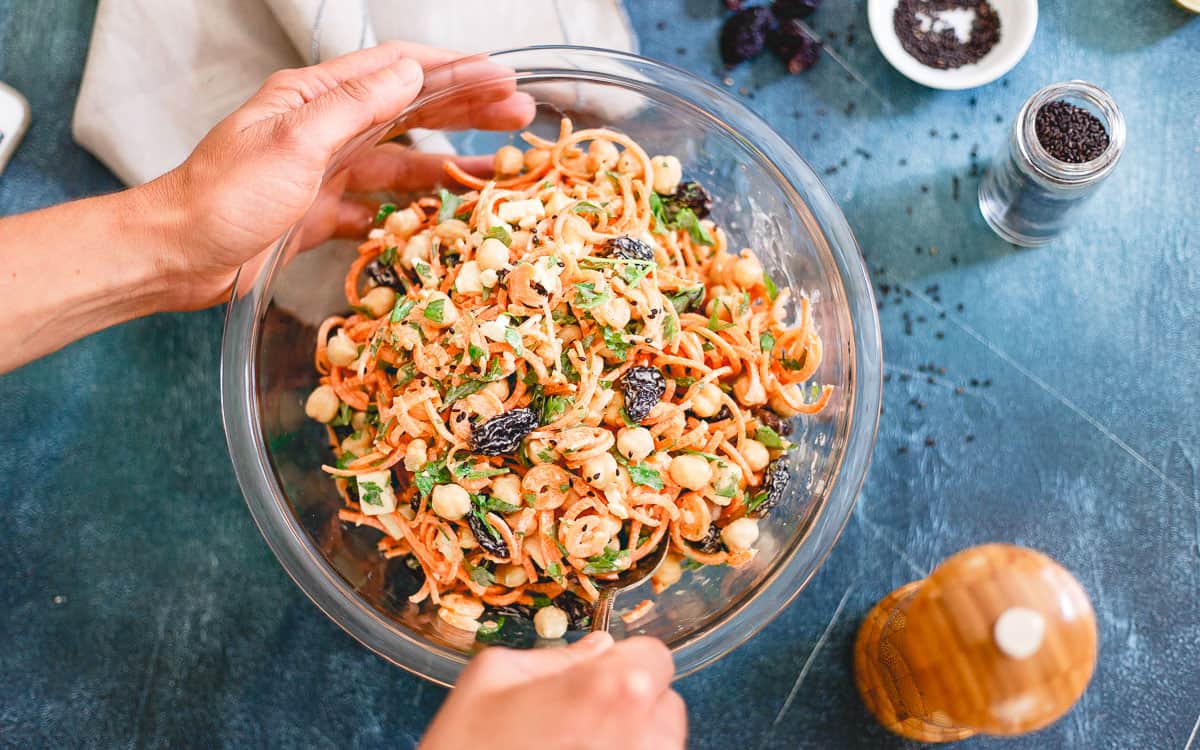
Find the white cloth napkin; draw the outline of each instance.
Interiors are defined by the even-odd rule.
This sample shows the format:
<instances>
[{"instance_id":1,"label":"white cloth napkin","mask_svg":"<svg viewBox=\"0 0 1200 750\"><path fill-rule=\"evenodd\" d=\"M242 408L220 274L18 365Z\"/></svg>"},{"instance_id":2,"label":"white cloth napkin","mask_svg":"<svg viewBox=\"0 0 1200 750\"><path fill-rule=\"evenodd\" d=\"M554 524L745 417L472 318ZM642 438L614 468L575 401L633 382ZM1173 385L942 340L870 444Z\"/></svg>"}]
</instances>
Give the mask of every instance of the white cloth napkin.
<instances>
[{"instance_id":1,"label":"white cloth napkin","mask_svg":"<svg viewBox=\"0 0 1200 750\"><path fill-rule=\"evenodd\" d=\"M561 43L634 51L637 42L620 0L101 0L73 121L74 138L129 184L141 184L178 165L211 127L249 97L272 71L318 62L384 40L399 39L470 52Z\"/></svg>"}]
</instances>

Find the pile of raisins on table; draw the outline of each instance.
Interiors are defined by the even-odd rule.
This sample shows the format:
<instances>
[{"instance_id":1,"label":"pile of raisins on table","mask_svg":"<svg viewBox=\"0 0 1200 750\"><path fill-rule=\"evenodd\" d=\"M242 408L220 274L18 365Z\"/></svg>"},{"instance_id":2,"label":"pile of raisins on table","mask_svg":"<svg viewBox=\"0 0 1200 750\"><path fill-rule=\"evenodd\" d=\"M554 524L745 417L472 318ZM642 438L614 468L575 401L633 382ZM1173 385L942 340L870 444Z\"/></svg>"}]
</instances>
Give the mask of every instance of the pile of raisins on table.
<instances>
[{"instance_id":1,"label":"pile of raisins on table","mask_svg":"<svg viewBox=\"0 0 1200 750\"><path fill-rule=\"evenodd\" d=\"M778 57L793 74L808 70L816 64L820 54L820 43L807 32L802 21L818 8L821 0L774 0L770 6L743 6L742 0L724 0L725 6L735 13L725 21L720 33L719 46L723 61L731 66L753 59L768 49Z\"/></svg>"}]
</instances>

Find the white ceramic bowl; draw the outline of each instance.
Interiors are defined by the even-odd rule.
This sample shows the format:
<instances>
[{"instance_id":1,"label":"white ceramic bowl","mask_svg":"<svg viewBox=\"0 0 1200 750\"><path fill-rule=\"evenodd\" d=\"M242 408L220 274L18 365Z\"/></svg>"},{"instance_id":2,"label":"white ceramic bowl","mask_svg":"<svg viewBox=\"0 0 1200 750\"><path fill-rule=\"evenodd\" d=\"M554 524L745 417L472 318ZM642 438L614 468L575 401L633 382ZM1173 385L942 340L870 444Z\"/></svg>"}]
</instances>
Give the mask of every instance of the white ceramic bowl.
<instances>
[{"instance_id":1,"label":"white ceramic bowl","mask_svg":"<svg viewBox=\"0 0 1200 750\"><path fill-rule=\"evenodd\" d=\"M871 33L879 49L894 68L913 81L932 88L951 90L974 88L991 82L1004 75L1018 63L1029 48L1036 30L1038 13L1038 0L988 0L1001 20L1000 41L978 62L956 68L941 70L924 65L904 49L894 29L893 16L899 0L868 0L868 18Z\"/></svg>"}]
</instances>

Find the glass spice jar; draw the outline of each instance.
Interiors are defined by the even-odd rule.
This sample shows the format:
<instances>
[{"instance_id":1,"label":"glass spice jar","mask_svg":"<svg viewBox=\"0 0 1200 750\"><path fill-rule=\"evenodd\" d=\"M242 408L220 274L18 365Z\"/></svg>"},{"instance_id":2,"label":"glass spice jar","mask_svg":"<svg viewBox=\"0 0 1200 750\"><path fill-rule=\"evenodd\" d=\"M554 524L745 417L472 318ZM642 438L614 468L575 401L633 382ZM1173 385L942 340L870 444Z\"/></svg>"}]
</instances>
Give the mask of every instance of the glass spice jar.
<instances>
[{"instance_id":1,"label":"glass spice jar","mask_svg":"<svg viewBox=\"0 0 1200 750\"><path fill-rule=\"evenodd\" d=\"M994 231L1006 241L1023 246L1038 246L1048 243L1068 225L1071 211L1090 197L1114 168L1124 149L1126 128L1123 116L1112 97L1104 90L1088 82L1076 80L1052 84L1038 91L1025 102L1014 123L1008 145L989 167L980 184L979 203L984 218ZM1059 160L1046 151L1036 134L1035 120L1043 105L1059 100L1083 108L1100 120L1108 134L1108 146L1098 157L1082 163L1071 163Z\"/></svg>"}]
</instances>

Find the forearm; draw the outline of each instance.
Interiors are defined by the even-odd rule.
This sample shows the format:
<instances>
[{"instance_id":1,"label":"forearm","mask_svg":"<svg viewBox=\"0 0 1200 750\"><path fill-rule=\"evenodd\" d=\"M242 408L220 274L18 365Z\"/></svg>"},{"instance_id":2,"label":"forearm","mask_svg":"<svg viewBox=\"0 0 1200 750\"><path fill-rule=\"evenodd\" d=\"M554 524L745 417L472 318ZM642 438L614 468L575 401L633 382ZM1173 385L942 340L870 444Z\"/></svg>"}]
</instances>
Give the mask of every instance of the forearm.
<instances>
[{"instance_id":1,"label":"forearm","mask_svg":"<svg viewBox=\"0 0 1200 750\"><path fill-rule=\"evenodd\" d=\"M183 274L179 244L181 218L170 209L161 182L0 220L0 359L0 372L11 370L103 328L175 306L174 291L179 289Z\"/></svg>"}]
</instances>

